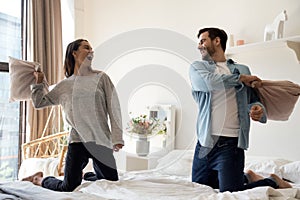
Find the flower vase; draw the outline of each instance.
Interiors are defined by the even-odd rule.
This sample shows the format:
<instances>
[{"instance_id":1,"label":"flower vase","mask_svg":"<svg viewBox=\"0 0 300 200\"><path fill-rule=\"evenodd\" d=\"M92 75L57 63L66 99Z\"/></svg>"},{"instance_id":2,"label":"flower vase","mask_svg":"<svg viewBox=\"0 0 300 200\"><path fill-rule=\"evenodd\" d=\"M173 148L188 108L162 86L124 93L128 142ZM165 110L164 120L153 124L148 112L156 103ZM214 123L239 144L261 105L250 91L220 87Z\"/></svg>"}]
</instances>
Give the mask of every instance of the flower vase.
<instances>
[{"instance_id":1,"label":"flower vase","mask_svg":"<svg viewBox=\"0 0 300 200\"><path fill-rule=\"evenodd\" d=\"M136 142L136 154L139 156L147 156L149 154L150 142L149 142L147 137L145 136L141 136L140 138L139 136Z\"/></svg>"}]
</instances>

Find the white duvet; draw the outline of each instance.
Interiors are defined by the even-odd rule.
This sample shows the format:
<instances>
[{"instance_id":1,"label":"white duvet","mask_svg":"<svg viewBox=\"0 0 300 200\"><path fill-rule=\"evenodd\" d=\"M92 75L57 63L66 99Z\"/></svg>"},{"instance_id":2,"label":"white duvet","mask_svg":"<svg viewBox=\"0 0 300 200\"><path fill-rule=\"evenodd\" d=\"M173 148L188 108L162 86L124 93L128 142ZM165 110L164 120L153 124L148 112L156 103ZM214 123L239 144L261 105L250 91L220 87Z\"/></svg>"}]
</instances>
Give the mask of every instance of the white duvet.
<instances>
[{"instance_id":1,"label":"white duvet","mask_svg":"<svg viewBox=\"0 0 300 200\"><path fill-rule=\"evenodd\" d=\"M0 194L0 199L26 199L40 200L83 199L92 200L96 199L103 200L168 200L201 200L218 199L231 200L240 199L244 200L265 199L281 200L292 199L300 199L300 187L285 189L274 189L270 187L260 187L244 191L231 193L227 192L221 193L207 186L190 182L189 177L165 175L162 174L157 171L142 171L138 172L129 172L120 174L120 180L115 182L104 180L100 180L93 182L84 182L72 192L56 192L36 186L29 182L23 182L19 181L0 184L0 189L4 194Z\"/></svg>"},{"instance_id":2,"label":"white duvet","mask_svg":"<svg viewBox=\"0 0 300 200\"><path fill-rule=\"evenodd\" d=\"M245 169L251 169L260 174L266 176L271 173L275 173L296 183L293 188L285 189L274 189L270 187L259 187L248 190L233 193L227 192L221 193L207 186L191 182L190 180L193 151L186 151L174 150L159 160L156 169L143 171L121 172L119 174L120 180L115 182L104 180L100 180L93 182L84 182L72 192L56 192L36 186L29 182L18 181L6 183L0 183L0 199L60 200L65 199L71 200L75 199L98 200L189 200L234 200L238 199L245 200L287 200L300 199L300 161L289 161L282 159L260 158L247 158L245 165ZM23 163L20 170L20 176L27 176L29 172L28 166ZM50 169L55 169L48 164L53 162L46 161L41 169L46 167L45 174L48 170L50 175L55 175ZM42 166L30 162L29 167L36 166Z\"/></svg>"},{"instance_id":3,"label":"white duvet","mask_svg":"<svg viewBox=\"0 0 300 200\"><path fill-rule=\"evenodd\" d=\"M240 199L244 200L251 199L272 199L276 200L291 199L300 199L300 187L285 189L274 189L270 187L261 187L239 192L232 192L234 193L227 192L221 193L207 186L191 182L188 177L164 175L160 174L159 171L145 171L143 172L132 172L126 173L121 176L122 180L116 182L112 182L104 180L93 182L88 182L84 183L76 189L77 192L81 192L89 194L93 194L108 199L115 199L138 200L142 199L149 200L185 200L189 199L194 200L220 199L229 200Z\"/></svg>"}]
</instances>

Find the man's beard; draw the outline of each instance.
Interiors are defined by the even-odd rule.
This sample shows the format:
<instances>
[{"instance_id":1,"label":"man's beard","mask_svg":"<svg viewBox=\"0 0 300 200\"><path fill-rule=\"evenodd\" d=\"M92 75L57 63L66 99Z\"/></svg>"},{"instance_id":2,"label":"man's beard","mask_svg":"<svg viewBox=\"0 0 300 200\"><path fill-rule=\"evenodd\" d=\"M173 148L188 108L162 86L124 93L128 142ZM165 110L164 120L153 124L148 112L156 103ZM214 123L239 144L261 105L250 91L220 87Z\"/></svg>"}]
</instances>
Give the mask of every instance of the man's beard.
<instances>
[{"instance_id":1,"label":"man's beard","mask_svg":"<svg viewBox=\"0 0 300 200\"><path fill-rule=\"evenodd\" d=\"M213 49L204 47L202 47L199 49L202 56L202 60L211 61L213 60L211 56L214 52Z\"/></svg>"}]
</instances>

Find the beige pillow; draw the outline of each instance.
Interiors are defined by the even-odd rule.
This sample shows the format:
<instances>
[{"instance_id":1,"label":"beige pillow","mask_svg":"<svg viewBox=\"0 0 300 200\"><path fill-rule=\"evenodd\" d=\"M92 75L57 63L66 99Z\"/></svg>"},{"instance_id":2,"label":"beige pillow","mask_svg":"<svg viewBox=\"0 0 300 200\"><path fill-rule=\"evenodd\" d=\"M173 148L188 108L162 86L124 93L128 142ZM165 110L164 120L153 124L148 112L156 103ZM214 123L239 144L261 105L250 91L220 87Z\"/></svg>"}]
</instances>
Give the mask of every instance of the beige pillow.
<instances>
[{"instance_id":1,"label":"beige pillow","mask_svg":"<svg viewBox=\"0 0 300 200\"><path fill-rule=\"evenodd\" d=\"M10 95L9 102L27 100L31 98L31 92L30 85L35 83L35 78L33 74L34 71L36 71L40 70L40 64L36 62L32 62L21 60L11 57L9 57L9 63L10 85ZM44 78L44 82L46 90L48 90L48 84L46 80Z\"/></svg>"}]
</instances>

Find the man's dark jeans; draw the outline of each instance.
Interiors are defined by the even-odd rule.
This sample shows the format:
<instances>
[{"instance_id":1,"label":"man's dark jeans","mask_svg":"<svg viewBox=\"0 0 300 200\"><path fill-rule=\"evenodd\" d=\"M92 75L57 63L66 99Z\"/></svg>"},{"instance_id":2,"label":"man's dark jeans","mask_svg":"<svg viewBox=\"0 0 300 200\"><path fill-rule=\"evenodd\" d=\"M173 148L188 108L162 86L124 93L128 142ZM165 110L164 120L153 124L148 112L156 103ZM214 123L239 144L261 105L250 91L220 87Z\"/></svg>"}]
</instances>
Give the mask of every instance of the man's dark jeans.
<instances>
[{"instance_id":1,"label":"man's dark jeans","mask_svg":"<svg viewBox=\"0 0 300 200\"><path fill-rule=\"evenodd\" d=\"M238 138L230 137L218 137L215 144L213 148L202 147L198 141L197 145L196 145L193 163L192 172L192 181L202 184L210 186L215 189L219 189L220 192L229 191L231 192L236 191L241 191L243 190L261 186L270 186L276 188L278 187L276 183L272 180L268 178L255 182L247 184L247 179L244 174L244 163L245 157L243 149L237 147Z\"/></svg>"}]
</instances>

